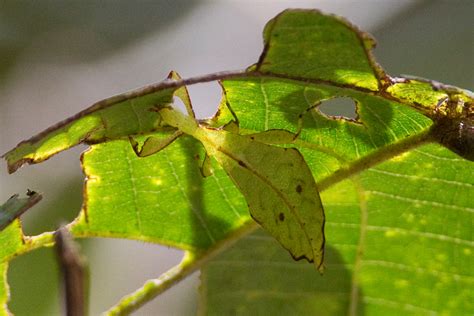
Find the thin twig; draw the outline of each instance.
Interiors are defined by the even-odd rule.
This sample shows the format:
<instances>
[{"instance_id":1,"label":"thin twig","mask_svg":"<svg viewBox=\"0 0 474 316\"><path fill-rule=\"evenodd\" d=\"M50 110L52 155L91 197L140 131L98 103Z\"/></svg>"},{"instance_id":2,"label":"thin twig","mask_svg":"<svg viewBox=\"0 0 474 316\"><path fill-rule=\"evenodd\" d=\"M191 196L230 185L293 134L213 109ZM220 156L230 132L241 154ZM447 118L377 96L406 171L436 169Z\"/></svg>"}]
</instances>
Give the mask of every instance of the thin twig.
<instances>
[{"instance_id":1,"label":"thin twig","mask_svg":"<svg viewBox=\"0 0 474 316\"><path fill-rule=\"evenodd\" d=\"M65 315L70 316L82 316L86 315L86 299L85 264L80 254L77 246L66 228L62 227L55 233L56 248L58 260L61 268L63 283L63 288L65 299Z\"/></svg>"},{"instance_id":2,"label":"thin twig","mask_svg":"<svg viewBox=\"0 0 474 316\"><path fill-rule=\"evenodd\" d=\"M333 185L353 176L363 171L373 167L385 161L387 161L399 155L431 142L433 142L432 136L430 130L426 130L418 134L406 138L401 141L391 144L373 151L365 156L351 162L348 166L342 167L334 172L329 176L323 179L317 183L320 193Z\"/></svg>"},{"instance_id":3,"label":"thin twig","mask_svg":"<svg viewBox=\"0 0 474 316\"><path fill-rule=\"evenodd\" d=\"M134 292L124 297L114 306L103 314L107 316L128 315L156 297L160 294L197 270L205 263L223 251L228 248L242 237L253 232L259 225L251 219L239 229L231 234L228 238L218 243L208 250L198 253L186 251L181 263L162 274L159 278L146 281L143 286L138 289Z\"/></svg>"}]
</instances>

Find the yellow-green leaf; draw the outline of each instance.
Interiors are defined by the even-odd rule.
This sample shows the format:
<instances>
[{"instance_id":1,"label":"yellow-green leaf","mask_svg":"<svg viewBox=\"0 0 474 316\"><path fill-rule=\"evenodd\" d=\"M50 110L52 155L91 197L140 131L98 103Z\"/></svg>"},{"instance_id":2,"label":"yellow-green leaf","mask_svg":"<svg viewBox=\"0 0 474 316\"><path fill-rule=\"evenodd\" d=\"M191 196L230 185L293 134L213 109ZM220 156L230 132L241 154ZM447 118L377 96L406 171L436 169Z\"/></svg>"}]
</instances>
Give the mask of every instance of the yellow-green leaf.
<instances>
[{"instance_id":1,"label":"yellow-green leaf","mask_svg":"<svg viewBox=\"0 0 474 316\"><path fill-rule=\"evenodd\" d=\"M83 142L92 144L149 132L156 130L159 125L157 114L151 111L157 104L164 104L172 102L174 88L169 88L169 82L165 82L165 84L147 88L120 95L100 101L71 117L45 130L39 134L18 144L15 148L3 155L8 163L8 169L11 174L25 163L37 163L43 161L60 152Z\"/></svg>"}]
</instances>

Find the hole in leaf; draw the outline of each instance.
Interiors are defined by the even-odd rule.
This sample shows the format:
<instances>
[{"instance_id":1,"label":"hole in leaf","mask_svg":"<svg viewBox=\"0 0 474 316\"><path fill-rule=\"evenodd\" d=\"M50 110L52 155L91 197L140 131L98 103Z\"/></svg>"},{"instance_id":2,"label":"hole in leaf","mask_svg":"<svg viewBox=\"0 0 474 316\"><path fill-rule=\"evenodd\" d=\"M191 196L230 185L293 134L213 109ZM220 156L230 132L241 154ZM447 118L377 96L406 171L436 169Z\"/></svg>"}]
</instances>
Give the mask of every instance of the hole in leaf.
<instances>
[{"instance_id":1,"label":"hole in leaf","mask_svg":"<svg viewBox=\"0 0 474 316\"><path fill-rule=\"evenodd\" d=\"M338 97L340 98L335 98L323 101L317 108L320 113L331 119L343 119L348 120L353 122L358 120L357 110L357 106L355 101L348 97Z\"/></svg>"},{"instance_id":2,"label":"hole in leaf","mask_svg":"<svg viewBox=\"0 0 474 316\"><path fill-rule=\"evenodd\" d=\"M182 100L179 97L175 96L173 98L173 106L176 110L177 109L183 113L187 113L186 107Z\"/></svg>"},{"instance_id":3,"label":"hole in leaf","mask_svg":"<svg viewBox=\"0 0 474 316\"><path fill-rule=\"evenodd\" d=\"M207 83L203 83L196 85L191 85L187 87L193 104L196 117L201 119L203 118L212 117L215 113L221 100L222 94L222 90L220 85L216 82L211 82Z\"/></svg>"}]
</instances>

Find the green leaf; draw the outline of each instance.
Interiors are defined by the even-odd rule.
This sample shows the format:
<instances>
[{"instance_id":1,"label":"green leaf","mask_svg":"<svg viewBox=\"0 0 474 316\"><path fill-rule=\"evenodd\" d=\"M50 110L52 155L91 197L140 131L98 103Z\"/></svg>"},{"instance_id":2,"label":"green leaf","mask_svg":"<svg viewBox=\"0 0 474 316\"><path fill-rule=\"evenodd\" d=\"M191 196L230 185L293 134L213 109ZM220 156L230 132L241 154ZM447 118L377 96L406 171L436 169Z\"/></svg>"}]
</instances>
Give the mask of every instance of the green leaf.
<instances>
[{"instance_id":1,"label":"green leaf","mask_svg":"<svg viewBox=\"0 0 474 316\"><path fill-rule=\"evenodd\" d=\"M0 315L8 315L7 303L9 295L7 282L6 278L7 274L8 262L12 257L16 253L22 250L23 246L23 237L20 226L19 222L17 219L3 230L0 232L0 301Z\"/></svg>"},{"instance_id":2,"label":"green leaf","mask_svg":"<svg viewBox=\"0 0 474 316\"><path fill-rule=\"evenodd\" d=\"M300 315L314 314L331 315L351 314L366 315L454 315L469 314L474 311L474 275L472 269L474 245L470 223L473 215L472 198L474 191L474 173L472 163L459 158L438 145L428 145L404 154L364 172L352 180L342 182L324 192L322 197L327 213L326 233L327 239L326 273L320 277L305 266L291 262L271 239L260 234L250 236L209 264L202 272L201 308L209 315L243 315L275 310Z\"/></svg>"},{"instance_id":3,"label":"green leaf","mask_svg":"<svg viewBox=\"0 0 474 316\"><path fill-rule=\"evenodd\" d=\"M17 219L7 227L7 228L0 232L0 243L2 246L0 250L0 262L5 262L9 260L14 254L22 250L24 245L23 236L20 223Z\"/></svg>"},{"instance_id":4,"label":"green leaf","mask_svg":"<svg viewBox=\"0 0 474 316\"><path fill-rule=\"evenodd\" d=\"M267 23L264 32L264 40L265 48L255 69L262 73L269 73L302 78L308 81L314 80L323 81L342 86L351 85L370 90L377 91L379 86L378 78L383 77L383 72L367 55L375 42L368 34L357 31L355 27L345 20L335 16L325 15L315 10L286 10Z\"/></svg>"},{"instance_id":5,"label":"green leaf","mask_svg":"<svg viewBox=\"0 0 474 316\"><path fill-rule=\"evenodd\" d=\"M346 270L341 257L331 246L327 247L325 255L325 263L326 269L323 276L317 274L311 266L302 262L295 263L275 240L263 230L243 238L233 247L209 263L201 272L201 280L199 310L199 315L314 315L343 315L347 313L349 297L346 293L350 291L351 281L350 273Z\"/></svg>"},{"instance_id":6,"label":"green leaf","mask_svg":"<svg viewBox=\"0 0 474 316\"><path fill-rule=\"evenodd\" d=\"M375 149L383 147L391 143L395 143L408 137L426 132L432 124L431 120L425 116L402 104L388 100L382 97L360 92L354 89L333 87L328 85L307 83L303 81L281 79L266 75L258 78L227 80L223 82L227 102L221 108L217 122L224 122L233 118L232 113L223 107L229 106L239 119L241 129L250 133L274 129L284 129L294 133L298 133L300 118L303 129L295 143L299 142L302 147L324 151L328 154L340 160L349 161L363 157ZM354 100L358 116L356 121L340 118L336 119L325 116L318 109L319 104L327 99L349 97Z\"/></svg>"},{"instance_id":7,"label":"green leaf","mask_svg":"<svg viewBox=\"0 0 474 316\"><path fill-rule=\"evenodd\" d=\"M222 169L215 166L213 175L203 179L200 170L200 164L204 154L202 146L195 140L187 136L183 136L158 153L144 158L137 157L128 141L116 141L92 146L82 157L83 166L87 179L85 187L86 199L80 216L72 225L72 233L77 236L102 236L135 239L160 243L184 249L203 250L208 248L231 232L250 220L243 199ZM142 141L147 137L141 137L138 141Z\"/></svg>"},{"instance_id":8,"label":"green leaf","mask_svg":"<svg viewBox=\"0 0 474 316\"><path fill-rule=\"evenodd\" d=\"M60 152L83 142L91 144L98 143L114 139L119 139L131 135L149 132L157 129L159 124L157 114L151 111L157 104L171 103L174 89L165 86L171 82L165 82L165 84L147 88L120 95L100 101L71 117L49 128L37 135L20 143L12 150L2 156L8 161L8 169L11 174L25 163L36 163L41 162Z\"/></svg>"},{"instance_id":9,"label":"green leaf","mask_svg":"<svg viewBox=\"0 0 474 316\"><path fill-rule=\"evenodd\" d=\"M32 191L28 191L26 198L19 198L18 194L13 195L7 202L0 206L0 232L8 226L12 222L26 211L37 203L42 199L41 195L37 193Z\"/></svg>"},{"instance_id":10,"label":"green leaf","mask_svg":"<svg viewBox=\"0 0 474 316\"><path fill-rule=\"evenodd\" d=\"M41 200L41 195L37 193L29 191L27 198L19 198L18 194L14 195L3 204L0 207L0 292L0 315L8 315L7 303L9 296L7 278L8 261L16 253L24 248L23 234L22 233L20 223L17 219L22 214Z\"/></svg>"},{"instance_id":11,"label":"green leaf","mask_svg":"<svg viewBox=\"0 0 474 316\"><path fill-rule=\"evenodd\" d=\"M48 234L41 235L37 238L25 237L22 231L21 224L18 217L41 200L42 196L36 192L28 191L26 198L20 198L17 194L13 196L2 205L0 207L0 222L1 226L0 233L0 315L9 315L7 304L9 297L9 289L7 281L7 271L10 259L23 253L34 249L48 242Z\"/></svg>"},{"instance_id":12,"label":"green leaf","mask_svg":"<svg viewBox=\"0 0 474 316\"><path fill-rule=\"evenodd\" d=\"M8 284L6 278L7 271L8 267L8 263L1 263L0 266L0 314L1 316L8 315L8 311L7 304L9 292L8 291Z\"/></svg>"}]
</instances>

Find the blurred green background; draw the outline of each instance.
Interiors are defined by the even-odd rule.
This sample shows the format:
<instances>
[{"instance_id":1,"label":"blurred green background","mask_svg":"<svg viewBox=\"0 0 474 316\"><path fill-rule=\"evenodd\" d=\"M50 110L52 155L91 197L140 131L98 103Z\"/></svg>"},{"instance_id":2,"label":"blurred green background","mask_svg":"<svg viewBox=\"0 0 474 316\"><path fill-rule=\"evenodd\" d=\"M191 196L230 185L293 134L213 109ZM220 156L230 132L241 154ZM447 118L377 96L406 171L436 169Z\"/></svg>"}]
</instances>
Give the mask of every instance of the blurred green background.
<instances>
[{"instance_id":1,"label":"blurred green background","mask_svg":"<svg viewBox=\"0 0 474 316\"><path fill-rule=\"evenodd\" d=\"M474 2L469 0L433 1L341 1L120 1L0 1L0 152L4 153L20 141L77 112L100 99L163 79L171 69L176 70L184 77L224 70L241 69L257 61L262 48L261 32L265 23L283 9L290 7L316 8L344 16L376 37L378 44L375 54L379 62L391 75L410 74L433 79L472 90L474 81L473 57L474 53ZM91 266L91 315L96 315L142 284L146 279L155 277L180 261L181 253L177 250L133 241L96 239L80 242ZM24 167L13 175L7 175L5 165L0 168L0 199L5 200L15 192L24 192L29 188L44 193L44 200L22 218L26 232L31 235L54 229L61 223L71 221L81 207L83 178L78 158L84 146L61 154L40 165ZM8 276L12 292L11 310L17 315L60 315L59 284L54 253L49 249L42 249L13 260ZM197 303L198 273L196 273L135 314L138 315L194 315ZM198 116L212 116L220 98L220 89L214 82L191 87L190 91ZM332 114L351 114L351 109L337 108Z\"/></svg>"}]
</instances>

